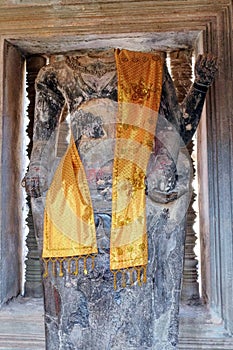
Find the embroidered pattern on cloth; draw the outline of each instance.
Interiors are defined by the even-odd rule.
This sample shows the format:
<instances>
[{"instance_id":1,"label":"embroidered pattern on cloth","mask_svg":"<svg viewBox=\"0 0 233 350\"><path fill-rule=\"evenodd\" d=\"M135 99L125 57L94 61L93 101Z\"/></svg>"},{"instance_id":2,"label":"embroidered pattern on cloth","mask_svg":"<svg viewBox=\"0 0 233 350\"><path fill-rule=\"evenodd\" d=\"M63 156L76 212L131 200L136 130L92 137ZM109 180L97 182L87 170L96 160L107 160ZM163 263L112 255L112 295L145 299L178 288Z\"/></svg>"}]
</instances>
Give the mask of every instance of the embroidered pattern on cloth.
<instances>
[{"instance_id":1,"label":"embroidered pattern on cloth","mask_svg":"<svg viewBox=\"0 0 233 350\"><path fill-rule=\"evenodd\" d=\"M163 61L159 54L136 52L116 49L115 55L118 77L118 108L116 130L116 139L113 170L112 205L112 222L110 244L110 268L114 275L114 285L116 289L116 276L117 272L122 272L122 285L125 286L125 271L130 271L130 281L133 277L133 271L136 270L139 285L141 283L141 270L144 274L143 281L146 282L146 268L148 260L148 255L145 204L146 197L145 192L145 179L147 166L153 145L162 86ZM47 193L44 217L44 233L43 258L45 265L45 272L44 276L48 276L48 263L52 262L55 274L56 262L60 264L60 276L63 276L63 262L68 261L68 272L78 274L78 262L81 257L84 261L84 273L87 273L86 264L87 260L90 256L94 264L94 257L98 252L92 203L84 168L72 136L70 144L56 171L51 185ZM71 271L71 261L75 261L75 270Z\"/></svg>"}]
</instances>

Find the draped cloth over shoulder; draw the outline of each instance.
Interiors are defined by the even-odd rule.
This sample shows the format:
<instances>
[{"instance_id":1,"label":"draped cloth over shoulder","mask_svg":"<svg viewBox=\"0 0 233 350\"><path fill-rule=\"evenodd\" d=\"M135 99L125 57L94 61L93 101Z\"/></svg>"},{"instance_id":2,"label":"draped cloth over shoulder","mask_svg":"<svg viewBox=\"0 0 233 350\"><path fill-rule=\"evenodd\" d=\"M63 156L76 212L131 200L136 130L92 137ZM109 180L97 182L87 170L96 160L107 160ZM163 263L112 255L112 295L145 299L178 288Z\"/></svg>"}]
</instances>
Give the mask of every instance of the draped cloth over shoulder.
<instances>
[{"instance_id":1,"label":"draped cloth over shoulder","mask_svg":"<svg viewBox=\"0 0 233 350\"><path fill-rule=\"evenodd\" d=\"M146 269L148 257L145 203L145 178L148 161L152 150L162 87L163 61L159 54L135 52L124 50L116 50L115 55L118 78L118 109L116 127L116 137L113 170L112 203L112 222L110 244L110 268L114 273L132 268L138 271L142 268ZM83 258L85 262L88 256L94 257L98 252L92 203L85 171L72 136L70 144L56 171L51 185L47 193L44 217L44 235L43 258L48 268L48 261L60 261Z\"/></svg>"}]
</instances>

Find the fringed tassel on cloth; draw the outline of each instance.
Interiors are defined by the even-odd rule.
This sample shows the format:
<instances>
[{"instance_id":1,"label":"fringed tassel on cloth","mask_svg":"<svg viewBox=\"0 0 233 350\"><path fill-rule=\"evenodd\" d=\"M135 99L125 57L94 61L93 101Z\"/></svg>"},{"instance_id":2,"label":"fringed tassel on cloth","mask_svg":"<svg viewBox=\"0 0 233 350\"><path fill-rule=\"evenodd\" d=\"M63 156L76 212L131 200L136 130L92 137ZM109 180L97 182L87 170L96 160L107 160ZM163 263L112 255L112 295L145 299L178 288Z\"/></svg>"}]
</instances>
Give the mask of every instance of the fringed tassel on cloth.
<instances>
[{"instance_id":1,"label":"fringed tassel on cloth","mask_svg":"<svg viewBox=\"0 0 233 350\"><path fill-rule=\"evenodd\" d=\"M112 271L114 278L114 290L117 290L117 274L120 273L121 275L121 287L124 288L127 286L133 286L136 281L139 286L143 285L141 284L147 282L147 265L144 266L141 266L129 268L122 270L114 270Z\"/></svg>"},{"instance_id":2,"label":"fringed tassel on cloth","mask_svg":"<svg viewBox=\"0 0 233 350\"><path fill-rule=\"evenodd\" d=\"M44 270L43 278L47 278L49 275L49 264L52 268L52 275L55 277L64 277L64 271L67 270L67 273L74 276L78 276L79 272L80 264L80 260L84 261L83 262L83 274L86 275L88 274L88 259L91 259L91 270L93 270L95 265L95 259L96 255L90 255L86 256L82 256L63 258L43 258ZM121 287L126 289L126 286L133 286L136 281L139 286L141 286L143 282L145 284L147 281L147 265L141 266L124 269L114 270L112 271L113 275L114 283L114 290L117 290L117 274L120 273L121 275ZM66 263L66 269L65 265Z\"/></svg>"},{"instance_id":3,"label":"fringed tassel on cloth","mask_svg":"<svg viewBox=\"0 0 233 350\"><path fill-rule=\"evenodd\" d=\"M59 258L60 257L54 258L44 258L42 259L44 266L44 271L43 278L47 278L49 275L49 265L52 266L52 275L55 277L60 276L58 277L63 277L64 275L64 271L67 270L68 274L75 275L73 276L78 276L79 272L80 262L81 259L83 262L83 271L84 275L88 275L88 260L90 257L91 261L91 268L93 271L95 262L95 256L97 255L88 255L86 256L79 256L75 257ZM65 263L67 267L65 270Z\"/></svg>"}]
</instances>

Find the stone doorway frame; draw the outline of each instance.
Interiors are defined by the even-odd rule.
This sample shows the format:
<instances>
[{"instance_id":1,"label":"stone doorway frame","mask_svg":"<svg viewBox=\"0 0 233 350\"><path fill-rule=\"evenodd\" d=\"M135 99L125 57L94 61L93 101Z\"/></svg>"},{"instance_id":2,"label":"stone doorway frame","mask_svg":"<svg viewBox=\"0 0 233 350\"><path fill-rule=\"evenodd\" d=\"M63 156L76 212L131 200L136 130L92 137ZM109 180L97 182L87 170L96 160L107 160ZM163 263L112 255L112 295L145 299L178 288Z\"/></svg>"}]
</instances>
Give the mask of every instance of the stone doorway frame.
<instances>
[{"instance_id":1,"label":"stone doorway frame","mask_svg":"<svg viewBox=\"0 0 233 350\"><path fill-rule=\"evenodd\" d=\"M200 178L200 222L202 229L202 245L205 249L202 263L203 269L204 293L207 304L222 319L227 330L233 334L233 240L232 229L233 207L232 201L233 186L230 180L233 176L233 130L232 126L233 96L233 87L232 16L233 2L228 0L214 1L185 0L177 1L157 1L155 6L155 1L111 1L95 2L83 1L78 3L74 0L59 1L51 0L48 5L42 0L39 5L26 4L6 6L0 5L1 16L0 23L0 77L2 82L0 90L1 134L2 138L1 157L2 162L1 181L1 253L0 300L1 304L18 294L20 289L20 269L19 258L21 209L14 203L20 203L22 194L20 186L21 176L20 172L21 164L20 155L22 144L20 139L22 124L22 80L24 59L27 55L36 54L67 52L82 48L106 47L112 42L114 46L132 48L132 44L141 47L170 48L177 49L195 46L198 41L197 51L211 52L219 57L219 69L218 76L208 95L206 106L206 119L199 130L200 140L199 144ZM124 45L128 41L130 45Z\"/></svg>"}]
</instances>

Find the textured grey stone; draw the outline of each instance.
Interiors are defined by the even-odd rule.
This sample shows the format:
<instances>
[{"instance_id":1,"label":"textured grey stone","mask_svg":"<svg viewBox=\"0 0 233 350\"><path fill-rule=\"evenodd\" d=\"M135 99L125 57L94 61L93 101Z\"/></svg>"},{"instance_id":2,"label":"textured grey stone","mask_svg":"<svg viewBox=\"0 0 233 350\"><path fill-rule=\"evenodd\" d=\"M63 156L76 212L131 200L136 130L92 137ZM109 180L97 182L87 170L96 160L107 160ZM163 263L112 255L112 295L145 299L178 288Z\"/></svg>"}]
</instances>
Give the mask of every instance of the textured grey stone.
<instances>
[{"instance_id":1,"label":"textured grey stone","mask_svg":"<svg viewBox=\"0 0 233 350\"><path fill-rule=\"evenodd\" d=\"M89 260L87 276L83 274L82 259L78 276L73 276L65 271L64 277L53 276L50 265L49 277L43 280L45 295L46 346L48 350L83 349L110 350L175 350L178 342L178 316L185 233L185 214L188 206L190 194L190 162L184 147L180 149L179 132L186 143L190 140L198 124L204 100L205 94L193 88L181 110L178 105L173 84L165 66L156 143L156 148L152 154L148 165L147 176L147 191L146 208L149 255L147 274L147 283L141 286L135 281L131 287L127 278L126 288L122 288L119 273L117 290L113 290L113 276L109 268L109 249L111 201L96 188L90 187L92 198L96 224L98 251L93 271ZM37 237L40 249L42 249L43 231L43 211L45 195L55 167L59 160L54 158L53 148L60 114L66 98L68 102L71 119L71 127L85 168L90 160L95 160L97 147L102 141L100 124L97 138L100 142L93 142L92 138L96 138L96 118L84 113L84 120L80 113L76 115L77 107L93 98L96 103L98 117L98 104L107 102L111 112L115 107L112 101L116 100L116 80L113 73L112 80L103 86L103 80L98 81L95 76L97 67L102 68L102 76L108 71L114 73L114 61L111 61L111 53L101 53L104 63L81 67L78 63L75 69L70 70L64 61L44 68L37 81L37 102L33 150L29 173L26 177L26 186L32 197L32 206ZM101 170L106 161L110 161L110 170L114 159L113 147L109 146L107 152L100 152L97 158ZM88 130L90 143L83 143L81 138ZM111 133L111 129L103 121L103 129L108 137ZM83 80L82 71L89 77L88 85ZM81 53L80 60L85 60L86 53ZM103 183L108 186L107 174Z\"/></svg>"},{"instance_id":2,"label":"textured grey stone","mask_svg":"<svg viewBox=\"0 0 233 350\"><path fill-rule=\"evenodd\" d=\"M183 156L181 169L187 172L185 177L187 193L179 199L180 205L156 205L147 197L147 213L149 245L149 260L147 276L147 283L139 287L135 281L134 286L121 287L121 283L119 279L117 292L113 288L113 276L109 268L109 255L106 251L99 254L96 258L94 270L92 272L89 264L90 272L86 277L83 273L83 268L81 263L79 276L74 276L67 274L62 278L53 276L50 270L50 279L44 279L44 285L46 293L45 303L46 307L46 318L47 350L60 349L114 349L118 350L127 349L141 350L145 349L176 349L178 334L178 309L180 294L185 229L184 216L189 198L188 192L189 186L187 179L189 175L189 163ZM95 214L96 222L104 221L105 238L110 236L110 216L105 214ZM41 198L33 198L32 202L34 213L41 212ZM103 236L103 232L99 234L102 229L100 223L97 227L97 237ZM42 227L42 221L37 221L37 227ZM179 223L177 218L183 217ZM183 167L186 161L187 168ZM42 214L39 219L43 220Z\"/></svg>"}]
</instances>

